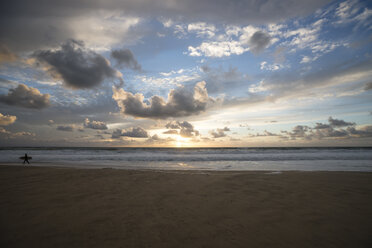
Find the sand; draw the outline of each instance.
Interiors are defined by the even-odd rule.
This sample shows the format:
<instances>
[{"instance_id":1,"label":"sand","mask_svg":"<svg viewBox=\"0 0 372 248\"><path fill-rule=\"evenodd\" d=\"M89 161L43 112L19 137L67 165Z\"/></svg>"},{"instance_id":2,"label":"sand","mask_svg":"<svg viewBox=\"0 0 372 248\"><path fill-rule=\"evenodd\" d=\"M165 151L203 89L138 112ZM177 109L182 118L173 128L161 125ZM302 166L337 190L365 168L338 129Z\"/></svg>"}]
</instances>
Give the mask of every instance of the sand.
<instances>
[{"instance_id":1,"label":"sand","mask_svg":"<svg viewBox=\"0 0 372 248\"><path fill-rule=\"evenodd\" d=\"M372 173L340 172L284 172L279 174L263 172L172 172L100 169L84 169L8 166L1 165L0 170L0 247L297 247L372 247Z\"/></svg>"}]
</instances>

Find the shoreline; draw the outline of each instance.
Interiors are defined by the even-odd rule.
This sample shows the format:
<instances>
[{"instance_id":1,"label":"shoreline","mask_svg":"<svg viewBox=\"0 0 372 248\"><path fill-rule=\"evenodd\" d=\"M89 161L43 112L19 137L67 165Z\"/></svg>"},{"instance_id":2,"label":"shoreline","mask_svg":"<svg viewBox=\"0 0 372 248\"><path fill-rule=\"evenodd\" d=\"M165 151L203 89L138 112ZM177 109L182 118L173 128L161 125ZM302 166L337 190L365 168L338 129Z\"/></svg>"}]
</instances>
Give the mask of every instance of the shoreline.
<instances>
[{"instance_id":1,"label":"shoreline","mask_svg":"<svg viewBox=\"0 0 372 248\"><path fill-rule=\"evenodd\" d=\"M263 171L199 171L167 171L152 170L78 169L56 167L0 166L0 247L184 247L370 247L372 240L370 233L372 226L372 174L363 172L302 172L290 171L274 174Z\"/></svg>"},{"instance_id":2,"label":"shoreline","mask_svg":"<svg viewBox=\"0 0 372 248\"><path fill-rule=\"evenodd\" d=\"M343 170L331 168L325 169L297 169L269 168L261 168L263 169L251 168L244 169L238 168L224 168L220 169L212 168L198 168L183 166L166 168L168 167L147 167L142 165L147 163L146 162L140 163L142 162L137 163L143 166L130 166L124 165L124 166L119 163L115 164L109 164L101 165L98 163L85 163L63 162L58 162L54 163L48 162L30 162L30 164L24 164L17 162L0 162L0 167L15 167L50 168L71 169L94 170L110 169L115 170L127 170L150 171L160 171L167 172L165 171L184 172L190 171L211 172L236 172L240 173L249 172L277 172L281 173L288 172L344 172L367 173L372 173L372 169L370 170L355 170L347 169ZM173 164L177 164L180 162L170 162ZM274 163L277 161L268 161Z\"/></svg>"}]
</instances>

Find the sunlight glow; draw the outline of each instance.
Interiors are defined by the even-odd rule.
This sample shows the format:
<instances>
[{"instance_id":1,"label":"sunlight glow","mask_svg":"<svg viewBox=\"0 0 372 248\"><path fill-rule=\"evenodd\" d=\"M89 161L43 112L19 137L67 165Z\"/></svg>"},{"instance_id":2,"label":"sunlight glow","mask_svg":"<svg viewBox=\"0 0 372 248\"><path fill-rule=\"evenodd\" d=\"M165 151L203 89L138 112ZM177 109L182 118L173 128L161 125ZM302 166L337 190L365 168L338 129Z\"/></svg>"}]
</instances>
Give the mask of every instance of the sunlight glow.
<instances>
[{"instance_id":1,"label":"sunlight glow","mask_svg":"<svg viewBox=\"0 0 372 248\"><path fill-rule=\"evenodd\" d=\"M190 142L190 139L189 138L185 138L180 136L177 136L176 143L176 147L188 147L192 146Z\"/></svg>"}]
</instances>

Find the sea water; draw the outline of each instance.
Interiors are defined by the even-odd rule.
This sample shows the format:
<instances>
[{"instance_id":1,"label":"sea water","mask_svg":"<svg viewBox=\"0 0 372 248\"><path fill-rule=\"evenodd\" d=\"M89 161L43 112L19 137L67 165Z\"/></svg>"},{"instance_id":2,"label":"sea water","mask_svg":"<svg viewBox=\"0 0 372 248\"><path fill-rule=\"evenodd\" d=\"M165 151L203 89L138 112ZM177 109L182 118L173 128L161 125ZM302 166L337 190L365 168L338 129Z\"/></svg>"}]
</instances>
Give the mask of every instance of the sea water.
<instances>
[{"instance_id":1,"label":"sea water","mask_svg":"<svg viewBox=\"0 0 372 248\"><path fill-rule=\"evenodd\" d=\"M63 148L59 147L47 148L37 147L39 148L0 148L0 163L4 164L21 165L22 161L18 158L26 153L32 157L31 165L42 166L61 166L81 168L106 168L139 169L203 170L221 170L225 171L248 170L281 171L295 170L300 171L357 171L372 172L372 148L80 148Z\"/></svg>"}]
</instances>

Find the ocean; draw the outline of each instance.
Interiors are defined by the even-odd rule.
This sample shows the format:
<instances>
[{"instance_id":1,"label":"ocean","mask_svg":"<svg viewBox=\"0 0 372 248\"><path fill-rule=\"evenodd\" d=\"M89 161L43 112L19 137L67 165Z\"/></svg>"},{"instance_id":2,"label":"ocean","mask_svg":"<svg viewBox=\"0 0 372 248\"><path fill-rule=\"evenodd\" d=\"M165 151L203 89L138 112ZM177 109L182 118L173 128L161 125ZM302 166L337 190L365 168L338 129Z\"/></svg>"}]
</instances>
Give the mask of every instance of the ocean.
<instances>
[{"instance_id":1,"label":"ocean","mask_svg":"<svg viewBox=\"0 0 372 248\"><path fill-rule=\"evenodd\" d=\"M22 165L22 161L18 158L26 153L32 157L31 165L40 166L57 166L83 168L103 168L181 170L206 170L239 171L251 170L260 171L355 171L372 172L372 148L259 148L84 148L39 147L35 148L0 148L0 164Z\"/></svg>"}]
</instances>

